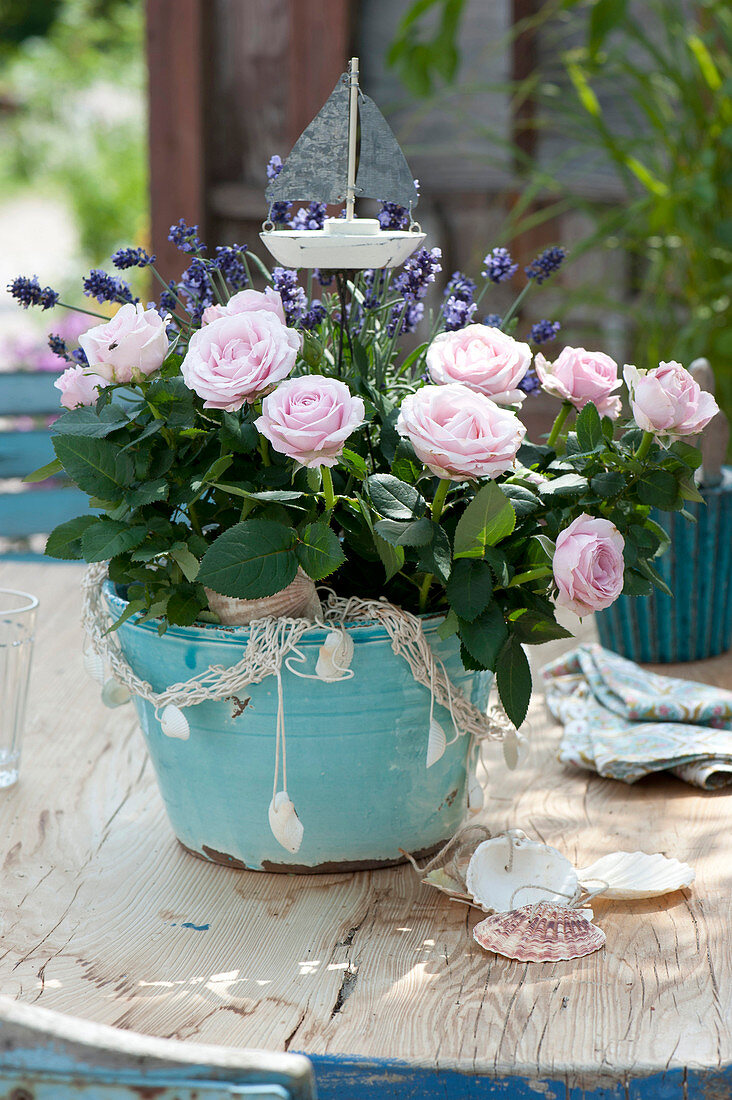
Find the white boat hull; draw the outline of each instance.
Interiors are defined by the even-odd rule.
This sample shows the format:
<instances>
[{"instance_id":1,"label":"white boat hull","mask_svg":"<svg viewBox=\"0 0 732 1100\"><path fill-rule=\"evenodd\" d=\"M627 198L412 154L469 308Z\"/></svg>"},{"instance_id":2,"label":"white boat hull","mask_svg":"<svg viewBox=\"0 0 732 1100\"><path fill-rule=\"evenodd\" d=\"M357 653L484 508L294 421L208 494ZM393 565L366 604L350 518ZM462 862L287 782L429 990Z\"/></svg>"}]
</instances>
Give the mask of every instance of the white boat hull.
<instances>
[{"instance_id":1,"label":"white boat hull","mask_svg":"<svg viewBox=\"0 0 732 1100\"><path fill-rule=\"evenodd\" d=\"M425 233L391 230L365 234L347 233L339 234L323 230L274 230L260 232L260 238L277 262L286 268L355 269L373 269L392 268L400 265L418 248L422 246L426 238Z\"/></svg>"}]
</instances>

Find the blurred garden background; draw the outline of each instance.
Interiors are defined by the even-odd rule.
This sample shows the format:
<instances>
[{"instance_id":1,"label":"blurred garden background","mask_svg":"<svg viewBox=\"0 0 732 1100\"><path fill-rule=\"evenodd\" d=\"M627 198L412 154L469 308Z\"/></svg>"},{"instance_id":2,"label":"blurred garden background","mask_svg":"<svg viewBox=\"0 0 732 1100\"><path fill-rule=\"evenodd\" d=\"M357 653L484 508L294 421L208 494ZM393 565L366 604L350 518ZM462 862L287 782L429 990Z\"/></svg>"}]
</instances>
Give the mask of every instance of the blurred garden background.
<instances>
[{"instance_id":1,"label":"blurred garden background","mask_svg":"<svg viewBox=\"0 0 732 1100\"><path fill-rule=\"evenodd\" d=\"M732 8L723 0L320 0L0 0L0 370L64 368L45 343L50 331L74 337L85 322L19 310L3 288L16 273L36 274L68 300L84 302L77 272L102 265L113 249L131 242L154 250L167 277L177 274L184 259L167 241L168 227L182 216L211 243L257 243L265 206L266 165L273 152L283 156L319 108L352 54L360 55L364 86L389 117L422 189L419 217L431 245L442 246L444 273L459 269L476 278L487 250L502 244L524 265L547 245L560 244L570 253L556 287L542 294L538 313L527 311L527 324L545 318L562 324L557 342L601 348L619 361L654 367L660 359L709 358L717 374L721 403L732 413L732 60ZM502 285L484 305L499 315L513 292ZM143 281L135 291L153 296Z\"/></svg>"}]
</instances>

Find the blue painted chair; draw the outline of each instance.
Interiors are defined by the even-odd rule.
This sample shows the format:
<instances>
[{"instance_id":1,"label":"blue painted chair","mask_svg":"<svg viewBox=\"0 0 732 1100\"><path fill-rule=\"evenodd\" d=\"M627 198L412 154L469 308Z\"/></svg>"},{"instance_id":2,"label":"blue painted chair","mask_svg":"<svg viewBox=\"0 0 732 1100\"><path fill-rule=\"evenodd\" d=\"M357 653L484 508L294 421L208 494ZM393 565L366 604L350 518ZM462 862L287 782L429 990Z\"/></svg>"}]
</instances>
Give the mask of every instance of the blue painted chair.
<instances>
[{"instance_id":1,"label":"blue painted chair","mask_svg":"<svg viewBox=\"0 0 732 1100\"><path fill-rule=\"evenodd\" d=\"M316 1100L312 1065L303 1055L251 1051L159 1039L92 1023L0 997L0 1097L16 1100L78 1100L79 1096L96 1100L137 1100L146 1096L164 1100Z\"/></svg>"},{"instance_id":2,"label":"blue painted chair","mask_svg":"<svg viewBox=\"0 0 732 1100\"><path fill-rule=\"evenodd\" d=\"M50 532L55 526L88 510L88 500L82 492L59 478L39 487L26 486L20 491L8 492L3 483L11 479L20 479L52 460L54 455L48 430L44 428L24 432L0 430L0 539L24 539L34 534ZM60 411L59 391L52 385L59 375L54 372L22 373L0 373L0 417L31 416L46 416Z\"/></svg>"}]
</instances>

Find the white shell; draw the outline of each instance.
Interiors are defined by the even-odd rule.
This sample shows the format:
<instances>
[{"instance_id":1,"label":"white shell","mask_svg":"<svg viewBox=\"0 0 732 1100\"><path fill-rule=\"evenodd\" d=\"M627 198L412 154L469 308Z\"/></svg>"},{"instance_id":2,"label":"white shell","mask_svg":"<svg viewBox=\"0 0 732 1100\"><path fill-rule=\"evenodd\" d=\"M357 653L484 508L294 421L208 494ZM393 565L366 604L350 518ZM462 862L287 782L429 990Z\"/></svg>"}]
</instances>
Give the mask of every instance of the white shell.
<instances>
[{"instance_id":1,"label":"white shell","mask_svg":"<svg viewBox=\"0 0 732 1100\"><path fill-rule=\"evenodd\" d=\"M695 878L695 872L689 865L660 854L648 854L640 851L628 852L621 851L605 855L586 868L577 871L581 884L593 887L605 881L609 887L601 892L600 897L614 899L639 899L663 895L691 885Z\"/></svg>"},{"instance_id":2,"label":"white shell","mask_svg":"<svg viewBox=\"0 0 732 1100\"><path fill-rule=\"evenodd\" d=\"M285 849L294 855L299 849L302 842L304 830L302 824L297 816L294 805L286 791L279 791L271 801L268 813L270 828L275 838Z\"/></svg>"},{"instance_id":3,"label":"white shell","mask_svg":"<svg viewBox=\"0 0 732 1100\"><path fill-rule=\"evenodd\" d=\"M432 718L430 723L426 763L426 767L429 768L439 760L443 755L445 751L447 742L444 730L440 724L436 719Z\"/></svg>"},{"instance_id":4,"label":"white shell","mask_svg":"<svg viewBox=\"0 0 732 1100\"><path fill-rule=\"evenodd\" d=\"M172 704L168 704L163 709L160 719L162 731L165 736L182 740L187 740L190 736L190 727L187 719L181 709Z\"/></svg>"},{"instance_id":5,"label":"white shell","mask_svg":"<svg viewBox=\"0 0 732 1100\"><path fill-rule=\"evenodd\" d=\"M515 730L511 729L506 732L502 744L504 760L509 770L515 770L518 765L519 759L519 741Z\"/></svg>"},{"instance_id":6,"label":"white shell","mask_svg":"<svg viewBox=\"0 0 732 1100\"><path fill-rule=\"evenodd\" d=\"M90 647L84 650L83 657L83 665L86 672L92 679L100 684L104 684L105 678L105 664L103 658L92 648Z\"/></svg>"},{"instance_id":7,"label":"white shell","mask_svg":"<svg viewBox=\"0 0 732 1100\"><path fill-rule=\"evenodd\" d=\"M469 774L468 779L468 808L471 813L475 814L480 813L484 806L485 801L483 789L475 774Z\"/></svg>"},{"instance_id":8,"label":"white shell","mask_svg":"<svg viewBox=\"0 0 732 1100\"><path fill-rule=\"evenodd\" d=\"M348 678L348 674L354 653L354 644L353 639L347 631L336 630L329 633L320 649L315 669L315 674L319 679L329 682Z\"/></svg>"},{"instance_id":9,"label":"white shell","mask_svg":"<svg viewBox=\"0 0 732 1100\"><path fill-rule=\"evenodd\" d=\"M102 701L107 707L112 708L123 705L130 701L130 693L128 688L123 684L112 678L108 678L104 684L102 690Z\"/></svg>"},{"instance_id":10,"label":"white shell","mask_svg":"<svg viewBox=\"0 0 732 1100\"><path fill-rule=\"evenodd\" d=\"M531 840L518 830L512 830L509 834L484 841L475 850L468 866L466 877L467 890L485 911L508 911L539 902L550 902L565 906L577 891L578 877L570 862L557 849Z\"/></svg>"},{"instance_id":11,"label":"white shell","mask_svg":"<svg viewBox=\"0 0 732 1100\"><path fill-rule=\"evenodd\" d=\"M239 599L219 594L209 588L205 588L209 608L218 615L222 625L247 625L253 621L269 617L308 618L313 619L320 611L320 605L313 580L300 568L293 581L282 590L269 596L250 600Z\"/></svg>"}]
</instances>

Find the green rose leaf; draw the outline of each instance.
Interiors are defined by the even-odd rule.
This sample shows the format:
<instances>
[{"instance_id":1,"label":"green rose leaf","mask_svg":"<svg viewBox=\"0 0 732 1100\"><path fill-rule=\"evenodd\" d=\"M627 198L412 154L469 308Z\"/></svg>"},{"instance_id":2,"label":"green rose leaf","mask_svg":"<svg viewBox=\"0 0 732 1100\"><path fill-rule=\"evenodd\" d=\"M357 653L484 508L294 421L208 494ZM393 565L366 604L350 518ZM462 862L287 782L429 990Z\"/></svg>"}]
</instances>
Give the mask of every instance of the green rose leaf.
<instances>
[{"instance_id":1,"label":"green rose leaf","mask_svg":"<svg viewBox=\"0 0 732 1100\"><path fill-rule=\"evenodd\" d=\"M84 558L89 562L105 561L140 545L147 535L147 528L141 525L133 526L120 521L109 519L102 519L85 529L81 539Z\"/></svg>"},{"instance_id":2,"label":"green rose leaf","mask_svg":"<svg viewBox=\"0 0 732 1100\"><path fill-rule=\"evenodd\" d=\"M526 718L531 695L532 683L529 663L525 653L516 635L512 635L500 651L496 666L496 680L499 696L509 719L518 729Z\"/></svg>"},{"instance_id":3,"label":"green rose leaf","mask_svg":"<svg viewBox=\"0 0 732 1100\"><path fill-rule=\"evenodd\" d=\"M465 647L475 661L479 662L479 667L494 669L498 655L508 638L508 629L499 606L495 602L491 602L486 609L471 622L460 618L460 636Z\"/></svg>"},{"instance_id":4,"label":"green rose leaf","mask_svg":"<svg viewBox=\"0 0 732 1100\"><path fill-rule=\"evenodd\" d=\"M186 626L192 625L197 619L201 610L207 607L205 593L202 586L197 584L180 584L175 588L167 602L166 615L170 623L175 625Z\"/></svg>"},{"instance_id":5,"label":"green rose leaf","mask_svg":"<svg viewBox=\"0 0 732 1100\"><path fill-rule=\"evenodd\" d=\"M375 474L366 479L365 484L374 507L381 516L391 520L404 520L423 515L426 509L426 501L414 486L408 484L389 474Z\"/></svg>"},{"instance_id":6,"label":"green rose leaf","mask_svg":"<svg viewBox=\"0 0 732 1100\"><path fill-rule=\"evenodd\" d=\"M457 525L454 541L454 558L482 558L487 547L492 547L512 532L516 522L516 514L511 503L494 481L490 481L482 488L465 510Z\"/></svg>"},{"instance_id":7,"label":"green rose leaf","mask_svg":"<svg viewBox=\"0 0 732 1100\"><path fill-rule=\"evenodd\" d=\"M63 468L61 462L57 459L55 459L22 478L24 483L37 483L63 472Z\"/></svg>"},{"instance_id":8,"label":"green rose leaf","mask_svg":"<svg viewBox=\"0 0 732 1100\"><path fill-rule=\"evenodd\" d=\"M132 458L109 440L66 435L53 438L54 449L65 470L74 482L88 495L111 501L118 499L132 482L134 475Z\"/></svg>"},{"instance_id":9,"label":"green rose leaf","mask_svg":"<svg viewBox=\"0 0 732 1100\"><path fill-rule=\"evenodd\" d=\"M192 582L197 579L200 568L200 563L196 557L184 543L175 543L169 550L170 555L180 568L187 581Z\"/></svg>"},{"instance_id":10,"label":"green rose leaf","mask_svg":"<svg viewBox=\"0 0 732 1100\"><path fill-rule=\"evenodd\" d=\"M337 536L333 530L325 523L316 522L308 525L301 531L296 549L296 555L303 568L313 580L319 581L335 571L346 559Z\"/></svg>"},{"instance_id":11,"label":"green rose leaf","mask_svg":"<svg viewBox=\"0 0 732 1100\"><path fill-rule=\"evenodd\" d=\"M125 495L125 503L131 508L137 508L151 503L155 503L167 500L169 489L169 485L166 480L161 478L147 482L132 490L128 491Z\"/></svg>"},{"instance_id":12,"label":"green rose leaf","mask_svg":"<svg viewBox=\"0 0 732 1100\"><path fill-rule=\"evenodd\" d=\"M654 505L663 510L673 509L677 502L679 494L677 482L672 473L658 468L644 471L637 485L638 498L643 504Z\"/></svg>"},{"instance_id":13,"label":"green rose leaf","mask_svg":"<svg viewBox=\"0 0 732 1100\"><path fill-rule=\"evenodd\" d=\"M591 478L590 482L590 486L593 492L599 496L606 499L615 496L623 490L627 484L626 479L623 474L617 471L603 471Z\"/></svg>"},{"instance_id":14,"label":"green rose leaf","mask_svg":"<svg viewBox=\"0 0 732 1100\"><path fill-rule=\"evenodd\" d=\"M388 519L378 520L374 526L375 532L384 540L394 546L423 546L431 542L433 537L433 523L427 516L407 523Z\"/></svg>"},{"instance_id":15,"label":"green rose leaf","mask_svg":"<svg viewBox=\"0 0 732 1100\"><path fill-rule=\"evenodd\" d=\"M98 522L96 516L82 516L70 520L56 527L49 536L44 552L47 556L63 560L83 560L82 539L83 534L88 527Z\"/></svg>"},{"instance_id":16,"label":"green rose leaf","mask_svg":"<svg viewBox=\"0 0 732 1100\"><path fill-rule=\"evenodd\" d=\"M651 595L653 587L652 583L646 578L634 570L625 568L624 577L624 584L622 594L634 597Z\"/></svg>"},{"instance_id":17,"label":"green rose leaf","mask_svg":"<svg viewBox=\"0 0 732 1100\"><path fill-rule=\"evenodd\" d=\"M575 473L567 473L547 483L541 487L540 492L542 497L550 496L578 496L585 492L588 486L587 479Z\"/></svg>"},{"instance_id":18,"label":"green rose leaf","mask_svg":"<svg viewBox=\"0 0 732 1100\"><path fill-rule=\"evenodd\" d=\"M386 582L390 581L403 567L405 560L405 553L402 546L394 546L382 538L374 531L374 541L377 552L384 566L386 574Z\"/></svg>"},{"instance_id":19,"label":"green rose leaf","mask_svg":"<svg viewBox=\"0 0 732 1100\"><path fill-rule=\"evenodd\" d=\"M590 452L605 445L601 419L596 407L592 402L588 402L576 416L575 429L579 446L582 452Z\"/></svg>"},{"instance_id":20,"label":"green rose leaf","mask_svg":"<svg viewBox=\"0 0 732 1100\"><path fill-rule=\"evenodd\" d=\"M447 598L451 606L460 618L470 623L482 612L493 599L493 575L489 564L479 559L463 558L455 562L446 591Z\"/></svg>"},{"instance_id":21,"label":"green rose leaf","mask_svg":"<svg viewBox=\"0 0 732 1100\"><path fill-rule=\"evenodd\" d=\"M222 415L222 424L220 434L220 440L222 448L244 454L250 453L258 446L258 432L251 422L240 422L238 414L224 411Z\"/></svg>"},{"instance_id":22,"label":"green rose leaf","mask_svg":"<svg viewBox=\"0 0 732 1100\"><path fill-rule=\"evenodd\" d=\"M208 549L201 563L197 580L217 592L237 598L250 599L271 595L285 588L297 574L298 560L295 550L296 535L292 528L270 520L253 519L240 522L222 533Z\"/></svg>"},{"instance_id":23,"label":"green rose leaf","mask_svg":"<svg viewBox=\"0 0 732 1100\"><path fill-rule=\"evenodd\" d=\"M536 494L526 487L514 484L508 484L504 483L501 487L501 491L507 496L511 503L518 518L531 513L540 506L540 502Z\"/></svg>"},{"instance_id":24,"label":"green rose leaf","mask_svg":"<svg viewBox=\"0 0 732 1100\"><path fill-rule=\"evenodd\" d=\"M572 637L571 632L561 626L552 618L530 609L523 609L509 616L509 628L513 636L525 644L542 644L548 641Z\"/></svg>"},{"instance_id":25,"label":"green rose leaf","mask_svg":"<svg viewBox=\"0 0 732 1100\"><path fill-rule=\"evenodd\" d=\"M355 477L361 480L365 479L367 474L367 467L365 459L357 453L345 447L339 458L339 464Z\"/></svg>"},{"instance_id":26,"label":"green rose leaf","mask_svg":"<svg viewBox=\"0 0 732 1100\"><path fill-rule=\"evenodd\" d=\"M68 435L92 438L102 438L126 424L128 419L125 413L119 405L111 404L104 406L98 413L94 407L85 407L69 410L62 415L51 425L50 432L52 436Z\"/></svg>"},{"instance_id":27,"label":"green rose leaf","mask_svg":"<svg viewBox=\"0 0 732 1100\"><path fill-rule=\"evenodd\" d=\"M451 559L452 555L450 541L446 531L440 525L433 522L432 527L433 534L430 542L420 548L418 563L418 568L426 572L436 575L443 583L447 582L451 572Z\"/></svg>"}]
</instances>

